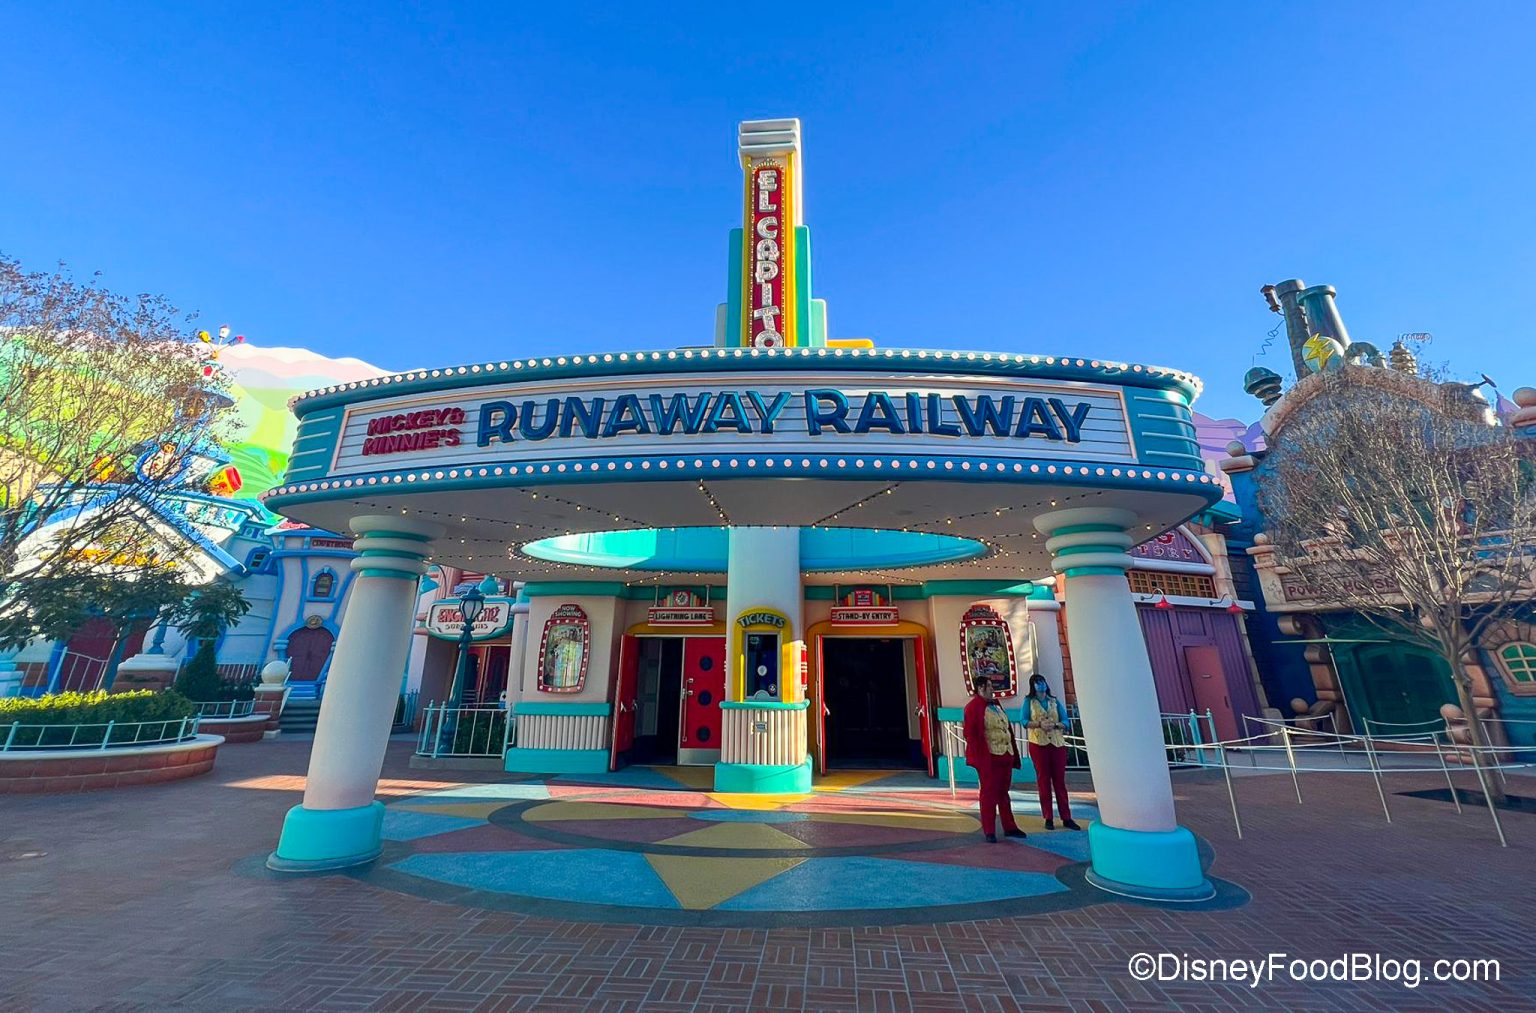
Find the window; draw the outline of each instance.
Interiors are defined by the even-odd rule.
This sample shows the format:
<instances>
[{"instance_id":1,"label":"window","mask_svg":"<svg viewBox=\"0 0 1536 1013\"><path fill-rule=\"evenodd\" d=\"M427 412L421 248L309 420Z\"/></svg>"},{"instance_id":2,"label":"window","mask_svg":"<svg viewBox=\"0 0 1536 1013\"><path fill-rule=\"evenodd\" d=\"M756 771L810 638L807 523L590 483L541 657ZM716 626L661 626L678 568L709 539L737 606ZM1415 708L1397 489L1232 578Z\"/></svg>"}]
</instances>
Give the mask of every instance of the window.
<instances>
[{"instance_id":1,"label":"window","mask_svg":"<svg viewBox=\"0 0 1536 1013\"><path fill-rule=\"evenodd\" d=\"M267 566L271 556L271 549L267 547L256 547L249 552L245 565L251 574L267 572Z\"/></svg>"},{"instance_id":2,"label":"window","mask_svg":"<svg viewBox=\"0 0 1536 1013\"><path fill-rule=\"evenodd\" d=\"M1160 590L1170 596L1212 599L1216 597L1213 580L1210 576L1159 571L1132 569L1128 574L1130 589L1134 594L1156 594Z\"/></svg>"},{"instance_id":3,"label":"window","mask_svg":"<svg viewBox=\"0 0 1536 1013\"><path fill-rule=\"evenodd\" d=\"M321 599L328 599L332 597L334 589L335 575L333 571L326 569L318 573L313 580L310 594L310 598Z\"/></svg>"},{"instance_id":4,"label":"window","mask_svg":"<svg viewBox=\"0 0 1536 1013\"><path fill-rule=\"evenodd\" d=\"M1536 643L1526 642L1513 642L1504 646L1497 651L1496 657L1505 679L1512 691L1518 694L1536 695Z\"/></svg>"}]
</instances>

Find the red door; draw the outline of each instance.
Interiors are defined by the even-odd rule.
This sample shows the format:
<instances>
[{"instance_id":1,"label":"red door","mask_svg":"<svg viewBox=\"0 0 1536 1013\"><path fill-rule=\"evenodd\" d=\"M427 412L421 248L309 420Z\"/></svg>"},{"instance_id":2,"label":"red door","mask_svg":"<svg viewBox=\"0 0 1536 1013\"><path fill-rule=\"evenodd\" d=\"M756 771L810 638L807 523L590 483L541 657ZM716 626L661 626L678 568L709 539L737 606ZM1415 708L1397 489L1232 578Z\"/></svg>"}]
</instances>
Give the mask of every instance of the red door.
<instances>
[{"instance_id":1,"label":"red door","mask_svg":"<svg viewBox=\"0 0 1536 1013\"><path fill-rule=\"evenodd\" d=\"M725 637L689 637L684 640L683 657L683 719L679 739L681 748L698 749L720 749L722 715L720 704L725 694L726 658Z\"/></svg>"},{"instance_id":2,"label":"red door","mask_svg":"<svg viewBox=\"0 0 1536 1013\"><path fill-rule=\"evenodd\" d=\"M290 666L290 682L313 681L318 678L332 649L334 638L330 631L322 627L306 627L293 632L288 639L287 655Z\"/></svg>"},{"instance_id":3,"label":"red door","mask_svg":"<svg viewBox=\"0 0 1536 1013\"><path fill-rule=\"evenodd\" d=\"M827 771L826 758L826 718L829 713L824 703L826 677L824 667L823 636L819 635L815 639L816 684L813 705L816 710L814 717L817 724L817 759L816 772L825 776Z\"/></svg>"},{"instance_id":4,"label":"red door","mask_svg":"<svg viewBox=\"0 0 1536 1013\"><path fill-rule=\"evenodd\" d=\"M1219 648L1215 644L1184 647L1184 655L1197 712L1210 711L1217 733L1222 741L1230 741L1240 738L1223 667Z\"/></svg>"},{"instance_id":5,"label":"red door","mask_svg":"<svg viewBox=\"0 0 1536 1013\"><path fill-rule=\"evenodd\" d=\"M610 770L620 769L619 757L633 747L637 705L638 659L638 638L631 635L622 636L617 680L614 684L614 695L612 702L614 718L610 762Z\"/></svg>"},{"instance_id":6,"label":"red door","mask_svg":"<svg viewBox=\"0 0 1536 1013\"><path fill-rule=\"evenodd\" d=\"M929 682L926 659L925 639L920 636L912 640L915 663L915 679L917 690L917 710L922 748L930 778L936 775L936 764L933 745L934 739L934 727L931 702L934 698Z\"/></svg>"}]
</instances>

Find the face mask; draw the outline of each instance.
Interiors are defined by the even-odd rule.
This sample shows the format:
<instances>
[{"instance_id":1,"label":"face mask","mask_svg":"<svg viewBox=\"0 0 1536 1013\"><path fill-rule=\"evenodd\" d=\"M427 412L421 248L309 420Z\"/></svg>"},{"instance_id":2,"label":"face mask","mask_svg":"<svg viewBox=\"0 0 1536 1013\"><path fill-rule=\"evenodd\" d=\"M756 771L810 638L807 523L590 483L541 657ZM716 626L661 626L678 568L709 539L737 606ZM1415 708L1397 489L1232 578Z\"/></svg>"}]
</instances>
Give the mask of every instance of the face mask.
<instances>
[{"instance_id":1,"label":"face mask","mask_svg":"<svg viewBox=\"0 0 1536 1013\"><path fill-rule=\"evenodd\" d=\"M1044 695L1048 694L1048 685L1044 682L1037 682L1033 684L1035 690L1038 695Z\"/></svg>"}]
</instances>

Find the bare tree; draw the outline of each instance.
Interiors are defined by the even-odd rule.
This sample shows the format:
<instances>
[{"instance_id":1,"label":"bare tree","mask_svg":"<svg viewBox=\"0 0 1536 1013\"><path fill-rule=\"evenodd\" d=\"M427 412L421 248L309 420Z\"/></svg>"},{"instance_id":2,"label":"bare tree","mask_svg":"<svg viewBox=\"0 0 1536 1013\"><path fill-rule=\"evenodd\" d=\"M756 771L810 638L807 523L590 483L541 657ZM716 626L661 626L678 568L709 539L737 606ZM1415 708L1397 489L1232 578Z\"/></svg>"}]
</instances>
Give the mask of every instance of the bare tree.
<instances>
[{"instance_id":1,"label":"bare tree","mask_svg":"<svg viewBox=\"0 0 1536 1013\"><path fill-rule=\"evenodd\" d=\"M173 562L174 548L157 532L152 507L176 488L183 465L202 447L221 438L228 398L221 395L219 374L205 375L206 346L196 342L187 322L163 298L145 295L125 297L62 273L28 273L16 261L0 257L0 552L0 648L17 646L35 636L27 611L27 586L76 574L110 574L148 564Z\"/></svg>"},{"instance_id":2,"label":"bare tree","mask_svg":"<svg viewBox=\"0 0 1536 1013\"><path fill-rule=\"evenodd\" d=\"M1287 413L1282 401L1259 478L1259 503L1265 527L1288 587L1287 599L1310 599L1337 610L1354 612L1395 637L1423 644L1440 655L1449 667L1474 749L1474 763L1489 741L1474 703L1469 666L1488 635L1529 609L1536 596L1536 443L1495 422L1489 407L1464 384L1442 383L1381 368L1348 365L1336 372L1309 376L1286 396L1299 406Z\"/></svg>"}]
</instances>

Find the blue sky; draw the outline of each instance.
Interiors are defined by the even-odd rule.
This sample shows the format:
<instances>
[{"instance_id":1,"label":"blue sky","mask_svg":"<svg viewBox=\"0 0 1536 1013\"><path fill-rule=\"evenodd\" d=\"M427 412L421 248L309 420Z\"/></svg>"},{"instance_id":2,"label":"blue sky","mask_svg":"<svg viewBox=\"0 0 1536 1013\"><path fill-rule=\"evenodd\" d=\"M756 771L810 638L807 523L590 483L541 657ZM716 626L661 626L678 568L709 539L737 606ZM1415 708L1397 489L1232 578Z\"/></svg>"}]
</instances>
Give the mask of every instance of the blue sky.
<instances>
[{"instance_id":1,"label":"blue sky","mask_svg":"<svg viewBox=\"0 0 1536 1013\"><path fill-rule=\"evenodd\" d=\"M263 344L295 344L399 368L532 354L708 343L725 282L725 234L741 214L733 129L739 119L795 114L805 123L807 220L813 229L816 294L829 300L832 334L903 346L1067 353L1185 366L1205 377L1207 414L1257 416L1239 383L1274 323L1257 289L1290 276L1334 284L1351 335L1386 347L1399 331L1432 331L1431 355L1469 376L1486 370L1505 392L1536 381L1536 217L1529 189L1536 176L1536 3L1480 3L1456 12L1442 4L1194 4L871 5L241 5L7 4L0 16L0 250L42 269L62 260L122 291L154 290ZM1289 359L1279 345L1259 362L1285 373Z\"/></svg>"}]
</instances>

